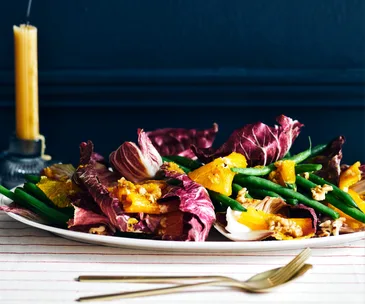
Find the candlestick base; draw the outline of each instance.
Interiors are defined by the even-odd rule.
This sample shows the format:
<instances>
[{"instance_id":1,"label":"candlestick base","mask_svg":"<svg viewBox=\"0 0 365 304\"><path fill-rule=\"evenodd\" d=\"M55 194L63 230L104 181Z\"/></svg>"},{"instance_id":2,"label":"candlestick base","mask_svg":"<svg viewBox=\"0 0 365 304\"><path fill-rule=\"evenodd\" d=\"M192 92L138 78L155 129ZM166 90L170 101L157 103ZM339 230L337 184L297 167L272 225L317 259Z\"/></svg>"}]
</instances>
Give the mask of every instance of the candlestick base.
<instances>
[{"instance_id":1,"label":"candlestick base","mask_svg":"<svg viewBox=\"0 0 365 304\"><path fill-rule=\"evenodd\" d=\"M9 147L8 151L6 151L1 155L0 153L0 183L4 186L10 189L25 182L24 175L29 174L34 174L38 175L42 169L56 162L45 159L43 154L45 145L43 137L36 140L22 140L12 136L10 139Z\"/></svg>"}]
</instances>

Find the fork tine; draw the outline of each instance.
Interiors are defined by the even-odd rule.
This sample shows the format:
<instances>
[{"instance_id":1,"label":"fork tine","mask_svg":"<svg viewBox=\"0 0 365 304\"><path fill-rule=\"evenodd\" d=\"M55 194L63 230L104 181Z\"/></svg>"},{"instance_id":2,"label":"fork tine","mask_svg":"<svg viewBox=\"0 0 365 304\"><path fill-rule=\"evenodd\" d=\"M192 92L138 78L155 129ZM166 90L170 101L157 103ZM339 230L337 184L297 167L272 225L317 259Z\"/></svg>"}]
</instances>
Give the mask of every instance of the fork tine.
<instances>
[{"instance_id":1,"label":"fork tine","mask_svg":"<svg viewBox=\"0 0 365 304\"><path fill-rule=\"evenodd\" d=\"M287 270L287 272L281 274L281 276L279 276L273 279L269 279L273 285L274 284L276 286L284 283L287 281L301 269L305 264L305 260L302 260L300 261L294 265L292 265L290 269Z\"/></svg>"},{"instance_id":2,"label":"fork tine","mask_svg":"<svg viewBox=\"0 0 365 304\"><path fill-rule=\"evenodd\" d=\"M271 277L270 278L271 281L277 281L279 277L280 278L281 278L283 274L287 273L289 270L290 272L293 267L297 267L304 259L304 261L308 258L310 253L310 249L308 248L307 248L304 250L293 259L293 260L283 267L278 271Z\"/></svg>"},{"instance_id":3,"label":"fork tine","mask_svg":"<svg viewBox=\"0 0 365 304\"><path fill-rule=\"evenodd\" d=\"M290 278L303 266L305 262L309 257L311 252L309 248L307 248L303 251L294 259L292 261L277 272L271 277L270 276L269 281L273 284L280 284L286 281Z\"/></svg>"},{"instance_id":4,"label":"fork tine","mask_svg":"<svg viewBox=\"0 0 365 304\"><path fill-rule=\"evenodd\" d=\"M285 265L278 271L272 276L276 277L274 276L279 275L283 272L287 272L286 271L290 266L294 264L303 257L305 257L309 255L311 251L310 248L305 248L307 249L302 250L298 255L287 264Z\"/></svg>"},{"instance_id":5,"label":"fork tine","mask_svg":"<svg viewBox=\"0 0 365 304\"><path fill-rule=\"evenodd\" d=\"M276 279L289 271L293 271L293 268L297 268L298 266L302 264L309 258L310 254L310 250L308 249L309 250L305 249L307 250L302 251L296 258L281 269L281 270L274 274L272 278L275 279Z\"/></svg>"}]
</instances>

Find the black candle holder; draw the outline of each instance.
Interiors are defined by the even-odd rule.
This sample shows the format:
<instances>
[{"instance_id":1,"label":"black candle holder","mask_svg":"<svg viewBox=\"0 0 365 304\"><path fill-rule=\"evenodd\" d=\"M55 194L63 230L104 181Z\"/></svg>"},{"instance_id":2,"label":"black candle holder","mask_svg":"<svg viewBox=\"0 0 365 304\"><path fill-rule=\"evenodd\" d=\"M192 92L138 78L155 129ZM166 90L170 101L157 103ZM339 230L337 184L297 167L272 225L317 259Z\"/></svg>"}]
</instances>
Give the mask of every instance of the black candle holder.
<instances>
[{"instance_id":1,"label":"black candle holder","mask_svg":"<svg viewBox=\"0 0 365 304\"><path fill-rule=\"evenodd\" d=\"M45 141L43 136L35 140L26 140L20 139L13 135L10 137L9 144L9 149L0 156L0 183L7 188L12 188L25 182L24 175L29 174L39 174L43 168L47 167L53 163L50 158L44 155L45 147Z\"/></svg>"}]
</instances>

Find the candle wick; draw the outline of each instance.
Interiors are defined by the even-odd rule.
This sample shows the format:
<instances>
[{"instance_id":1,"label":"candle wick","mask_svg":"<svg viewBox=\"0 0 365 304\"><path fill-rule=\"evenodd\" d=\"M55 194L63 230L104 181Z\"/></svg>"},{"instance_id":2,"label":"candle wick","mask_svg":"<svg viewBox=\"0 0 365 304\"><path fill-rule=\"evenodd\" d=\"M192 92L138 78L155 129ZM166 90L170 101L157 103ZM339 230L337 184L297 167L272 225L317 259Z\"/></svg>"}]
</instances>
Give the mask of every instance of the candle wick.
<instances>
[{"instance_id":1,"label":"candle wick","mask_svg":"<svg viewBox=\"0 0 365 304\"><path fill-rule=\"evenodd\" d=\"M32 0L29 0L28 3L27 11L26 15L27 25L29 25L29 20L31 8L32 2Z\"/></svg>"}]
</instances>

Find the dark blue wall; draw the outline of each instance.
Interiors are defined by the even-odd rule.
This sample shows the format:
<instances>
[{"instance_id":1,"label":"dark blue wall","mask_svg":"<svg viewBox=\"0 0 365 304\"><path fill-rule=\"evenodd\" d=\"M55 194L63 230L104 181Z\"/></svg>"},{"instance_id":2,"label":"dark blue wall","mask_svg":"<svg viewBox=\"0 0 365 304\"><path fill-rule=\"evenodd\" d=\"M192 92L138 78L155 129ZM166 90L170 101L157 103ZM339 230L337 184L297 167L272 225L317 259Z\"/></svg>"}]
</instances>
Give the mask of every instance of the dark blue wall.
<instances>
[{"instance_id":1,"label":"dark blue wall","mask_svg":"<svg viewBox=\"0 0 365 304\"><path fill-rule=\"evenodd\" d=\"M271 0L92 0L56 1L34 0L30 21L39 29L39 66L41 131L47 138L47 152L64 161L77 161L79 141L93 139L97 149L106 155L124 140L134 140L137 127L148 129L171 126L205 128L217 121L221 127L218 141L223 141L234 128L260 119L272 125L276 116L283 113L298 119L307 125L296 147L300 149L307 144L306 136L310 134L315 144L343 133L347 138L345 158L349 162L359 159L365 161L364 127L365 109L364 103L365 53L365 0ZM14 130L13 44L12 25L24 22L28 0L1 1L0 38L0 120L3 135L0 140L0 151L7 148L6 136Z\"/></svg>"}]
</instances>

